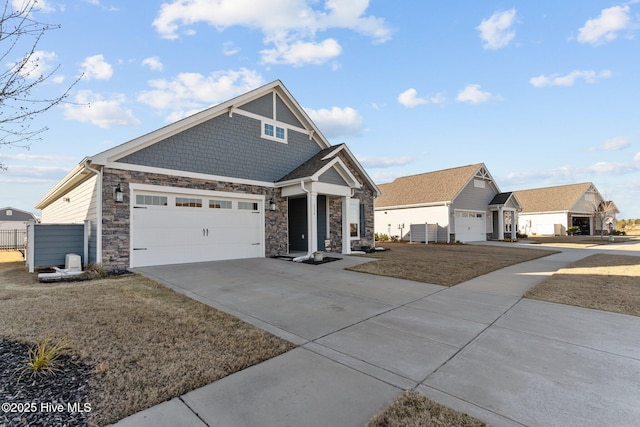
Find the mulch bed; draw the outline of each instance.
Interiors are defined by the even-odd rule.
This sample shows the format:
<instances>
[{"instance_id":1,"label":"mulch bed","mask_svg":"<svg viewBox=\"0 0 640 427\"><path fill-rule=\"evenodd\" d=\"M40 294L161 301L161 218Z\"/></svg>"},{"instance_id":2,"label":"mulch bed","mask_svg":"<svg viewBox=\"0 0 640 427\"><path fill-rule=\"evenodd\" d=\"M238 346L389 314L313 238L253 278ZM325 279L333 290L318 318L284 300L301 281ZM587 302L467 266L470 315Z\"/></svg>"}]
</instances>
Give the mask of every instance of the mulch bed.
<instances>
[{"instance_id":1,"label":"mulch bed","mask_svg":"<svg viewBox=\"0 0 640 427\"><path fill-rule=\"evenodd\" d=\"M28 358L30 346L3 338L0 342L0 403L3 407L0 411L0 426L40 426L44 427L77 426L87 426L92 403L88 400L89 388L88 381L94 369L71 355L62 355L58 361L57 370L52 373L35 373L26 371L21 375L20 368L24 366Z\"/></svg>"},{"instance_id":2,"label":"mulch bed","mask_svg":"<svg viewBox=\"0 0 640 427\"><path fill-rule=\"evenodd\" d=\"M317 262L312 259L308 259L301 262L307 264L318 265L323 264L335 261L341 260L342 258L324 256L322 261Z\"/></svg>"}]
</instances>

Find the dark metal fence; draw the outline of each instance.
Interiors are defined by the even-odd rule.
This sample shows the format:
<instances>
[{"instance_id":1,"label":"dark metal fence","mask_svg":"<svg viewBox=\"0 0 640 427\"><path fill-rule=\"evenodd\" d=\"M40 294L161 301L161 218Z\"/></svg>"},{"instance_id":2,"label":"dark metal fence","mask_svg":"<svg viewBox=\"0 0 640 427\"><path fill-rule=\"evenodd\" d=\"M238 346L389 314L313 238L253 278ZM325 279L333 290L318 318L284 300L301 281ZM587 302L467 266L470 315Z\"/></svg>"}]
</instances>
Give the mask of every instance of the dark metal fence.
<instances>
[{"instance_id":1,"label":"dark metal fence","mask_svg":"<svg viewBox=\"0 0 640 427\"><path fill-rule=\"evenodd\" d=\"M13 229L11 230L0 230L0 250L21 250L25 248L26 230Z\"/></svg>"}]
</instances>

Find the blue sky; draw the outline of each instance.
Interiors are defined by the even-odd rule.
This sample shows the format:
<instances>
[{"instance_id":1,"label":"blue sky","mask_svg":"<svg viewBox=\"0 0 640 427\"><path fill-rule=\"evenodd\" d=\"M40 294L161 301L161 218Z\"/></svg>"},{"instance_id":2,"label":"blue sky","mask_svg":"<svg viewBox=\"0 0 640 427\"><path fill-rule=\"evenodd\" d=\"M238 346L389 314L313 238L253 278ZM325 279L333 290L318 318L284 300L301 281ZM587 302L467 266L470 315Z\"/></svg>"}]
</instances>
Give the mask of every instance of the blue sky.
<instances>
[{"instance_id":1,"label":"blue sky","mask_svg":"<svg viewBox=\"0 0 640 427\"><path fill-rule=\"evenodd\" d=\"M346 142L377 183L389 182L395 177L484 162L502 191L593 181L602 194L618 203L621 217L640 217L640 44L640 1L465 1L461 2L356 0L183 0L177 1L40 0L34 19L62 26L45 34L38 46L39 70L60 65L54 77L33 94L44 97L60 93L84 72L67 100L72 102L55 108L38 117L32 125L50 128L28 149L0 145L0 159L9 169L0 173L0 205L29 210L61 178L82 159L279 78L333 144ZM21 58L4 58L3 68ZM25 0L10 0L9 4L20 4Z\"/></svg>"}]
</instances>

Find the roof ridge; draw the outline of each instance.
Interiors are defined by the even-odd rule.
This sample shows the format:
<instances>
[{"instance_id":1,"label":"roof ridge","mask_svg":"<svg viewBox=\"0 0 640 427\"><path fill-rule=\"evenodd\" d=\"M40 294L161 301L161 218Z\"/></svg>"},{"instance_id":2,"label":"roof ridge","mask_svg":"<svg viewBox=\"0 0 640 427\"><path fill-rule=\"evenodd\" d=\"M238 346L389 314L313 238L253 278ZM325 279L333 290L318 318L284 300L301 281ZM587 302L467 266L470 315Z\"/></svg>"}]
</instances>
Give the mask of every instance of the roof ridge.
<instances>
[{"instance_id":1,"label":"roof ridge","mask_svg":"<svg viewBox=\"0 0 640 427\"><path fill-rule=\"evenodd\" d=\"M419 173L411 175L407 175L399 177L397 177L392 181L388 183L382 184L378 184L380 185L384 185L392 183L399 179L411 178L414 177L426 175L435 173L439 173L457 169L461 169L470 167L475 166L479 167L485 164L482 162L474 164L470 164L462 166L448 168L442 169L426 172Z\"/></svg>"}]
</instances>

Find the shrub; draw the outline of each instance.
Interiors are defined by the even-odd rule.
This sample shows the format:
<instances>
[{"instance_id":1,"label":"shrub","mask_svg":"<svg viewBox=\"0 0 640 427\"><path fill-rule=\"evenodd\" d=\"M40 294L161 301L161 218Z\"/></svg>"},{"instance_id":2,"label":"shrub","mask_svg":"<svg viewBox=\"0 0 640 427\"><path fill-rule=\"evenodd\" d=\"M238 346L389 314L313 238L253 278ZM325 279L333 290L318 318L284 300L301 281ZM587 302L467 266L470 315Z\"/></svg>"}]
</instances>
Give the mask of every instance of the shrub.
<instances>
[{"instance_id":1,"label":"shrub","mask_svg":"<svg viewBox=\"0 0 640 427\"><path fill-rule=\"evenodd\" d=\"M29 372L38 374L41 373L54 373L59 359L62 355L67 354L70 349L70 346L66 337L59 340L54 344L51 337L46 337L41 343L37 344L30 349L29 350L28 360L25 365L18 370L21 372L18 382L24 373Z\"/></svg>"},{"instance_id":2,"label":"shrub","mask_svg":"<svg viewBox=\"0 0 640 427\"><path fill-rule=\"evenodd\" d=\"M568 227L567 230L567 235L573 236L574 235L578 234L580 230L580 228L576 226L572 227Z\"/></svg>"}]
</instances>

